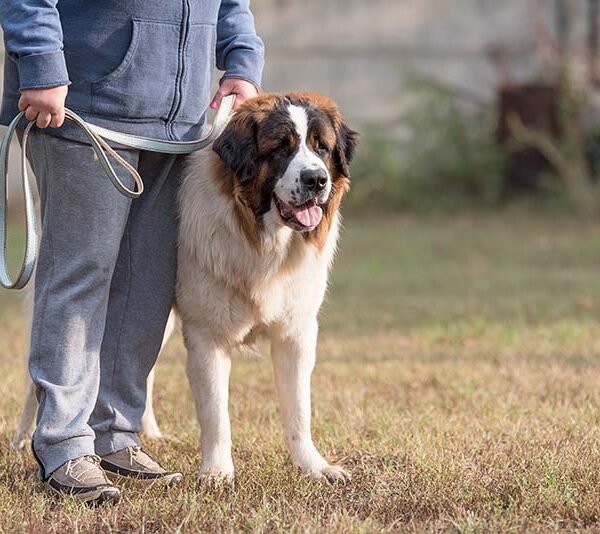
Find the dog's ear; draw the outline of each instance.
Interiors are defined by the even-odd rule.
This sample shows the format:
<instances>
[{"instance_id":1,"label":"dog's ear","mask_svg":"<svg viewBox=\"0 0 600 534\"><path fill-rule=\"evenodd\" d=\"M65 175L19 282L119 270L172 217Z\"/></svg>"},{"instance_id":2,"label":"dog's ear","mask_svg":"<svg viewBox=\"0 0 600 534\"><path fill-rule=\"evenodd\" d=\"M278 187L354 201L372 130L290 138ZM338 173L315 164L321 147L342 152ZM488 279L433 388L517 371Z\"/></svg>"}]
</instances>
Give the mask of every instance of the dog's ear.
<instances>
[{"instance_id":1,"label":"dog's ear","mask_svg":"<svg viewBox=\"0 0 600 534\"><path fill-rule=\"evenodd\" d=\"M257 170L257 161L258 153L256 141L257 123L250 112L238 112L231 120L223 132L215 141L213 145L213 149L227 166L236 176L240 183L245 183L250 181L255 177Z\"/></svg>"},{"instance_id":2,"label":"dog's ear","mask_svg":"<svg viewBox=\"0 0 600 534\"><path fill-rule=\"evenodd\" d=\"M346 177L350 177L350 172L349 165L353 159L355 154L359 139L359 133L348 127L346 123L342 122L337 133L337 137L335 151L335 158L338 169L341 174Z\"/></svg>"}]
</instances>

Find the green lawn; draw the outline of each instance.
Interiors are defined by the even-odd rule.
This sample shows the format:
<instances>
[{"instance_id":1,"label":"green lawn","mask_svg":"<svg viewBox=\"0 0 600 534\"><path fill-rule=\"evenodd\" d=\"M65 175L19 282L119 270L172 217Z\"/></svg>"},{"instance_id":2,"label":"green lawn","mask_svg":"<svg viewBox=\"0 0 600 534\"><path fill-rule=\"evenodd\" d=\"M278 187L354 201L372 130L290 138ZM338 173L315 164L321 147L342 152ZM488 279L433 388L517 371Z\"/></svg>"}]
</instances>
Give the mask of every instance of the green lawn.
<instances>
[{"instance_id":1,"label":"green lawn","mask_svg":"<svg viewBox=\"0 0 600 534\"><path fill-rule=\"evenodd\" d=\"M234 363L231 391L231 408L237 476L235 487L212 492L196 487L194 471L200 463L196 445L198 430L184 376L184 354L180 338L173 340L159 363L156 398L159 421L171 440L146 445L169 465L185 471L185 484L166 494L127 486L123 503L114 508L96 511L46 495L34 481L32 456L13 451L8 444L16 427L23 386L25 340L18 297L0 291L0 483L0 529L7 532L96 531L301 530L357 531L392 530L520 531L583 527L600 530L600 233L597 224L563 216L530 216L520 210L487 215L360 218L347 221L327 303L323 310L319 360L313 382L315 440L326 456L343 461L354 480L346 486L326 486L303 477L289 464L283 447L269 359L238 359Z\"/></svg>"}]
</instances>

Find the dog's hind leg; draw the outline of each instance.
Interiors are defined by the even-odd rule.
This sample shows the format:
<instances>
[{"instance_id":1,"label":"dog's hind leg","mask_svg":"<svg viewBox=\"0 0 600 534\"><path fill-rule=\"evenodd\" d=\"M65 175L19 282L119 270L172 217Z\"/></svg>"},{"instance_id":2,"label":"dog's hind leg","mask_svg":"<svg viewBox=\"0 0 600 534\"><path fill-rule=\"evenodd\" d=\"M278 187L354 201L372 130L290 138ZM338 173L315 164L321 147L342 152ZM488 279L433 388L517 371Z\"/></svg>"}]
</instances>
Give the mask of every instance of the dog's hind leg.
<instances>
[{"instance_id":1,"label":"dog's hind leg","mask_svg":"<svg viewBox=\"0 0 600 534\"><path fill-rule=\"evenodd\" d=\"M17 450L22 450L26 447L30 440L32 435L37 413L38 403L34 385L30 378L28 370L26 368L26 389L23 406L18 429L16 434L12 440L12 444ZM34 274L31 281L24 291L23 305L23 309L28 339L30 335L33 312L34 296L35 290L33 280L36 278ZM26 363L29 351L29 343L25 351L26 357L25 361Z\"/></svg>"},{"instance_id":2,"label":"dog's hind leg","mask_svg":"<svg viewBox=\"0 0 600 534\"><path fill-rule=\"evenodd\" d=\"M145 410L141 420L142 428L142 432L148 439L161 439L164 437L157 423L153 403L153 395L155 378L156 366L151 371L147 380L146 401ZM174 310L171 310L166 326L159 354L159 357L171 336L175 328L176 318Z\"/></svg>"},{"instance_id":3,"label":"dog's hind leg","mask_svg":"<svg viewBox=\"0 0 600 534\"><path fill-rule=\"evenodd\" d=\"M141 420L142 428L142 433L149 439L161 439L164 437L158 425L154 411L153 404L153 394L156 368L154 367L148 376L147 380L146 403L144 413Z\"/></svg>"},{"instance_id":4,"label":"dog's hind leg","mask_svg":"<svg viewBox=\"0 0 600 534\"><path fill-rule=\"evenodd\" d=\"M231 359L226 351L201 335L196 329L184 326L184 337L188 352L187 375L195 402L198 420L201 428L200 442L202 457L202 462L199 472L199 481L203 484L210 486L233 482L234 468L231 453L231 431L228 410L228 394Z\"/></svg>"},{"instance_id":5,"label":"dog's hind leg","mask_svg":"<svg viewBox=\"0 0 600 534\"><path fill-rule=\"evenodd\" d=\"M24 450L31 438L37 413L38 403L36 396L34 384L29 380L23 408L17 433L12 441L14 447L19 450Z\"/></svg>"},{"instance_id":6,"label":"dog's hind leg","mask_svg":"<svg viewBox=\"0 0 600 534\"><path fill-rule=\"evenodd\" d=\"M316 321L303 328L295 328L294 333L286 332L277 332L272 335L272 354L277 388L286 441L293 463L303 471L315 478L330 481L345 481L350 478L348 473L338 466L329 464L316 449L311 436L311 397L310 388L311 376L315 363L318 326Z\"/></svg>"}]
</instances>

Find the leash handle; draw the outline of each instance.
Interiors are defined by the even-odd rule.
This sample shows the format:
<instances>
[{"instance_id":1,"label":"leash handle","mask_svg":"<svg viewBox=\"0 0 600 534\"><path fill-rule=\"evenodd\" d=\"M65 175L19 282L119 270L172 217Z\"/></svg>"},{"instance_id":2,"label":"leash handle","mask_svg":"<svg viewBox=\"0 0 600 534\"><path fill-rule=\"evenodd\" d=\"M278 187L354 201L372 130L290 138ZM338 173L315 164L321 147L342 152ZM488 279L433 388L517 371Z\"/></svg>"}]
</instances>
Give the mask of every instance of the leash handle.
<instances>
[{"instance_id":1,"label":"leash handle","mask_svg":"<svg viewBox=\"0 0 600 534\"><path fill-rule=\"evenodd\" d=\"M117 132L88 123L71 110L65 108L65 119L74 123L86 134L100 164L113 185L121 194L132 199L138 198L144 192L144 183L137 170L116 152L106 141L112 141L130 148L155 152L173 154L188 154L208 146L220 135L227 124L235 103L235 95L224 97L215 116L213 124L201 139L187 142L171 142ZM35 268L39 240L34 198L27 170L27 145L31 129L35 125L34 121L29 122L25 128L21 144L21 167L20 186L24 200L25 222L25 250L19 273L14 281L10 276L6 259L7 233L8 177L8 166L11 141L24 114L20 112L10 123L0 144L0 286L9 289L23 289L31 278ZM128 173L134 181L134 189L128 188L118 176L108 158L107 154L116 160Z\"/></svg>"},{"instance_id":2,"label":"leash handle","mask_svg":"<svg viewBox=\"0 0 600 534\"><path fill-rule=\"evenodd\" d=\"M16 281L12 280L9 273L6 258L7 224L7 216L6 209L8 201L8 188L7 177L10 142L15 132L17 124L23 115L21 112L10 124L0 145L0 285L7 289L22 289L28 282L33 274L37 252L37 225L34 201L27 171L26 151L23 149L21 153L21 178L20 185L24 200L25 220L26 227L24 256ZM34 123L30 122L25 128L23 142L25 142Z\"/></svg>"}]
</instances>

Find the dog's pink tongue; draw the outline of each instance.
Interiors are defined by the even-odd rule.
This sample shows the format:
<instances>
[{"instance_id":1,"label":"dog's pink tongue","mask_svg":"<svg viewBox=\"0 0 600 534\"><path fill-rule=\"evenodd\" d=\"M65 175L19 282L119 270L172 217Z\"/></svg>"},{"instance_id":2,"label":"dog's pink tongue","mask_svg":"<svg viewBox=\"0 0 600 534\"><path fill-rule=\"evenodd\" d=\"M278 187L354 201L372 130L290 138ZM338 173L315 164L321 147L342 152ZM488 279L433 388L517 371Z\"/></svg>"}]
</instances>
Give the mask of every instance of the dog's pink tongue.
<instances>
[{"instance_id":1,"label":"dog's pink tongue","mask_svg":"<svg viewBox=\"0 0 600 534\"><path fill-rule=\"evenodd\" d=\"M303 226L312 228L317 226L321 221L323 214L322 208L317 205L316 202L312 202L294 208L294 216Z\"/></svg>"}]
</instances>

